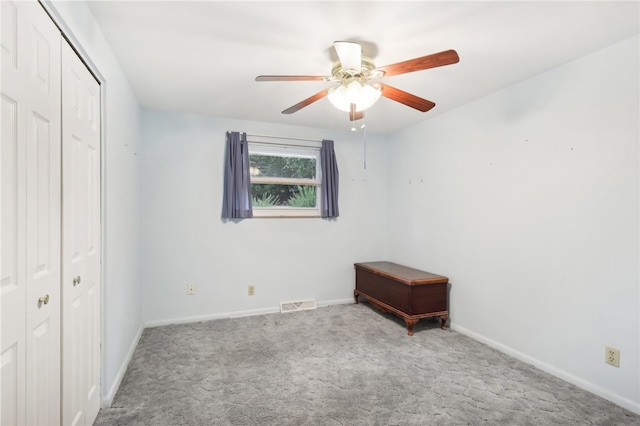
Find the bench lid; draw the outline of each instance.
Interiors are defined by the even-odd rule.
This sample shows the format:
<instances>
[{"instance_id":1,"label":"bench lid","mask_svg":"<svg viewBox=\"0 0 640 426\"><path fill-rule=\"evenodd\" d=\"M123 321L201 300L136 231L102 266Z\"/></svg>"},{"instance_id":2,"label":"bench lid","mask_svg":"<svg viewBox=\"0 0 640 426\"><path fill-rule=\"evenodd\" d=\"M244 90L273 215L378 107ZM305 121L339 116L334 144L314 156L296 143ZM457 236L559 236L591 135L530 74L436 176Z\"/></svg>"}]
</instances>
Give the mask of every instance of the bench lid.
<instances>
[{"instance_id":1,"label":"bench lid","mask_svg":"<svg viewBox=\"0 0 640 426\"><path fill-rule=\"evenodd\" d=\"M410 285L436 284L441 283L448 283L447 277L416 269L390 262L384 261L377 261L375 262L355 263L354 266L361 269Z\"/></svg>"}]
</instances>

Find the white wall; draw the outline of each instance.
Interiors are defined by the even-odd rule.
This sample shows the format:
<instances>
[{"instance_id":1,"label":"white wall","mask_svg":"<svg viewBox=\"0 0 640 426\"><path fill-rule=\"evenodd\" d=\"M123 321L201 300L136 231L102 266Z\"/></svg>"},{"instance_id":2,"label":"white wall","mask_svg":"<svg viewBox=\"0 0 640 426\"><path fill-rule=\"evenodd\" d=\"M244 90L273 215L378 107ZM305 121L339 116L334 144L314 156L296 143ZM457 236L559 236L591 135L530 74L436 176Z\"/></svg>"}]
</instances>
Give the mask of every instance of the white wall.
<instances>
[{"instance_id":1,"label":"white wall","mask_svg":"<svg viewBox=\"0 0 640 426\"><path fill-rule=\"evenodd\" d=\"M390 259L451 277L451 318L453 327L640 413L639 196L639 39L635 37L523 82L394 135L389 166L389 202L400 207L390 211ZM619 370L604 363L605 344L621 349L621 364Z\"/></svg>"},{"instance_id":2,"label":"white wall","mask_svg":"<svg viewBox=\"0 0 640 426\"><path fill-rule=\"evenodd\" d=\"M107 113L103 116L103 218L103 362L102 393L104 402L108 403L114 396L130 355L138 340L142 325L141 288L139 278L140 260L139 229L138 152L140 145L140 107L111 50L87 6L84 2L56 1L45 4L85 59L90 59L90 66L104 78L103 93Z\"/></svg>"},{"instance_id":3,"label":"white wall","mask_svg":"<svg viewBox=\"0 0 640 426\"><path fill-rule=\"evenodd\" d=\"M143 110L142 189L142 224L144 303L144 320L149 325L278 311L280 301L314 298L320 303L352 302L353 298L354 278L353 262L385 259L387 253L387 196L385 144L381 138L369 136L367 143L367 170L363 166L363 136L361 132L353 133L257 123L149 110ZM295 219L249 219L234 223L221 221L225 131L318 139L333 139L340 173L339 203L341 216L334 222L317 218ZM187 283L196 284L196 295L187 295ZM247 296L248 285L255 285L255 296Z\"/></svg>"}]
</instances>

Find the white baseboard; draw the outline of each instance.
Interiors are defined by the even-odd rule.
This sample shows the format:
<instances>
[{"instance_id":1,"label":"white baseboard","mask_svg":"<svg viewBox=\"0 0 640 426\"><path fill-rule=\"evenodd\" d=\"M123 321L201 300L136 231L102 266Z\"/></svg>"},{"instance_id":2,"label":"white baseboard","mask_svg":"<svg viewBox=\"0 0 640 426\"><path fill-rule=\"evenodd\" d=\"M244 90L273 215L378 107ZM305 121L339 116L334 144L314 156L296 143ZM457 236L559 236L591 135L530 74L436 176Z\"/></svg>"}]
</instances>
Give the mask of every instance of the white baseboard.
<instances>
[{"instance_id":1,"label":"white baseboard","mask_svg":"<svg viewBox=\"0 0 640 426\"><path fill-rule=\"evenodd\" d=\"M327 307L332 305L353 304L355 303L353 297L345 299L338 299L325 301L321 301L317 302L317 306L320 307Z\"/></svg>"},{"instance_id":2,"label":"white baseboard","mask_svg":"<svg viewBox=\"0 0 640 426\"><path fill-rule=\"evenodd\" d=\"M174 318L150 321L144 322L144 327L148 328L168 325L189 323L205 321L228 318L236 318L250 316L276 313L280 313L279 305L274 307L237 311L188 317ZM347 299L340 299L316 302L318 307L325 307L333 305L346 304L350 304L354 303L354 298L349 298Z\"/></svg>"},{"instance_id":3,"label":"white baseboard","mask_svg":"<svg viewBox=\"0 0 640 426\"><path fill-rule=\"evenodd\" d=\"M125 374L134 352L138 344L144 330L144 326L141 326L138 331L130 346L126 356L111 387L106 395L102 394L101 408L107 408L112 404L113 400Z\"/></svg>"},{"instance_id":4,"label":"white baseboard","mask_svg":"<svg viewBox=\"0 0 640 426\"><path fill-rule=\"evenodd\" d=\"M458 332L498 350L519 360L532 365L550 374L575 385L585 390L601 397L637 414L640 414L640 403L635 402L626 398L620 396L562 370L516 350L495 341L468 329L451 322L450 328Z\"/></svg>"},{"instance_id":5,"label":"white baseboard","mask_svg":"<svg viewBox=\"0 0 640 426\"><path fill-rule=\"evenodd\" d=\"M230 318L234 318L257 315L275 313L279 313L279 307L275 307L271 308L265 308L249 310L237 311L205 315L188 317L174 318L159 320L145 322L143 327L148 328L168 325L189 323L221 319Z\"/></svg>"}]
</instances>

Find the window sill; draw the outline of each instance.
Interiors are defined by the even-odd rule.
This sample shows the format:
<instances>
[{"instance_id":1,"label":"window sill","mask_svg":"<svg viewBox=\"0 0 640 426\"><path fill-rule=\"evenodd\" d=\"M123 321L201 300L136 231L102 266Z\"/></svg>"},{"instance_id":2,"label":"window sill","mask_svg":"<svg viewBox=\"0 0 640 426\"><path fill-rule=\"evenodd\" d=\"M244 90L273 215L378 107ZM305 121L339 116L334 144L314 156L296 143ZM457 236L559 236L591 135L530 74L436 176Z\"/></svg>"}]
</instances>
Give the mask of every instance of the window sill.
<instances>
[{"instance_id":1,"label":"window sill","mask_svg":"<svg viewBox=\"0 0 640 426\"><path fill-rule=\"evenodd\" d=\"M319 208L253 208L253 218L320 218L321 216Z\"/></svg>"},{"instance_id":2,"label":"window sill","mask_svg":"<svg viewBox=\"0 0 640 426\"><path fill-rule=\"evenodd\" d=\"M318 215L255 215L251 218L254 219L299 219L304 218L302 219L315 218L322 218L322 216Z\"/></svg>"}]
</instances>

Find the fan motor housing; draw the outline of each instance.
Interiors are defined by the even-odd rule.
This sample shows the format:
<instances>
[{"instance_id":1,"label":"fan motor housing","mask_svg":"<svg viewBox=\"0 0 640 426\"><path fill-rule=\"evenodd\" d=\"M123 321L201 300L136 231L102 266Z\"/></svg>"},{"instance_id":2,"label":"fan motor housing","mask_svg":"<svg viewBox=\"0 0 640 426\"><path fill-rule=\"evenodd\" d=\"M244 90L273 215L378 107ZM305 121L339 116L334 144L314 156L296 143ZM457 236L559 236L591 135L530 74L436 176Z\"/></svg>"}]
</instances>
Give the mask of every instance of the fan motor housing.
<instances>
[{"instance_id":1,"label":"fan motor housing","mask_svg":"<svg viewBox=\"0 0 640 426\"><path fill-rule=\"evenodd\" d=\"M332 69L331 74L335 80L349 80L354 78L367 80L371 78L379 78L383 76L385 72L375 69L375 65L371 58L369 58L363 55L361 58L361 66L360 70L344 70L340 61L336 61Z\"/></svg>"}]
</instances>

